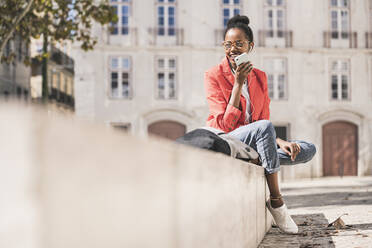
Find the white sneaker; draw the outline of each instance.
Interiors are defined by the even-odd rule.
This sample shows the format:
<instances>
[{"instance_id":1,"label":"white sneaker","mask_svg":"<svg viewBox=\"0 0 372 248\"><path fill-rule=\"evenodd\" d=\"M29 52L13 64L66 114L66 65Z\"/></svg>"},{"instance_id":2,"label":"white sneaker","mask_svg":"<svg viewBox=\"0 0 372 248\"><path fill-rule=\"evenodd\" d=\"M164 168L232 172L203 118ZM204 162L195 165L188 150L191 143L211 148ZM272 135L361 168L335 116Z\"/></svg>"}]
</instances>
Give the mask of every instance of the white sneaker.
<instances>
[{"instance_id":1,"label":"white sneaker","mask_svg":"<svg viewBox=\"0 0 372 248\"><path fill-rule=\"evenodd\" d=\"M274 219L276 224L282 232L290 234L297 234L298 232L298 227L291 217L288 212L288 210L285 204L278 208L272 208L269 199L266 203L267 207L272 215Z\"/></svg>"}]
</instances>

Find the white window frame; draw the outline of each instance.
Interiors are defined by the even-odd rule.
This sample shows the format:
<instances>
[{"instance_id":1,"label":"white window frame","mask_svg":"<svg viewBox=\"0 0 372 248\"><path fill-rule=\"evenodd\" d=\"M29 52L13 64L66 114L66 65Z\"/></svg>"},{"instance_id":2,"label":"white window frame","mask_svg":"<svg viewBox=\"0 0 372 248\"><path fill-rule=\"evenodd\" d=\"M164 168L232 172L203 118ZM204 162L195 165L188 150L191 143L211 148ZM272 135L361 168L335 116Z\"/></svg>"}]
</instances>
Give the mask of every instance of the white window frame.
<instances>
[{"instance_id":1,"label":"white window frame","mask_svg":"<svg viewBox=\"0 0 372 248\"><path fill-rule=\"evenodd\" d=\"M351 25L350 16L350 0L329 0L330 12L329 13L330 23L331 39L338 40L345 39L349 39L351 34L350 33L351 28L350 23ZM347 6L342 6L341 2L345 2L343 1L347 1ZM343 13L347 13L347 16L344 20L342 17ZM333 13L336 13L336 17L335 23L333 18ZM333 27L334 22L336 25L336 28ZM333 2L335 2L336 6L333 5ZM343 22L347 22L346 24Z\"/></svg>"},{"instance_id":2,"label":"white window frame","mask_svg":"<svg viewBox=\"0 0 372 248\"><path fill-rule=\"evenodd\" d=\"M350 101L351 99L351 79L350 75L351 69L350 60L348 59L341 58L337 58L335 59L331 59L329 65L329 73L330 71L329 80L329 96L331 101ZM343 76L346 76L347 80L347 98L343 98L342 95L343 90L342 89L342 80ZM333 76L336 76L337 82L337 98L333 98ZM342 69L343 63L346 63L347 67L347 69ZM333 68L333 64L336 63L338 68L334 69Z\"/></svg>"},{"instance_id":3,"label":"white window frame","mask_svg":"<svg viewBox=\"0 0 372 248\"><path fill-rule=\"evenodd\" d=\"M230 18L231 18L236 15L235 11L238 10L239 13L236 14L241 14L243 9L243 0L239 0L239 3L234 3L235 0L226 0L230 2L224 4L224 0L219 0L221 4L221 14L222 26L225 30L227 22ZM228 18L225 18L224 11L226 10L224 9L229 10L229 14ZM226 19L226 24L225 22Z\"/></svg>"},{"instance_id":4,"label":"white window frame","mask_svg":"<svg viewBox=\"0 0 372 248\"><path fill-rule=\"evenodd\" d=\"M168 2L171 0L163 0L163 2L159 2L159 0L155 0L155 13L156 21L155 19L156 27L156 35L162 37L168 37L166 36L176 37L177 35L177 28L178 24L177 19L178 14L177 11L177 0L173 0L173 2ZM169 14L169 8L172 7L174 8L173 22L174 22L172 26L169 25L169 21L171 17ZM159 25L159 8L162 7L163 9L163 25Z\"/></svg>"},{"instance_id":5,"label":"white window frame","mask_svg":"<svg viewBox=\"0 0 372 248\"><path fill-rule=\"evenodd\" d=\"M178 96L178 61L176 56L156 56L155 59L155 67L156 71L155 78L155 99L160 100L177 100ZM159 85L159 76L160 72L164 74L164 96L163 98L160 94ZM170 97L170 89L169 84L170 86L169 76L172 72L174 75L174 91L175 89L174 97ZM175 63L175 67L170 69L169 65L169 61L174 59ZM162 68L159 67L159 60L163 60L164 62L164 67Z\"/></svg>"},{"instance_id":6,"label":"white window frame","mask_svg":"<svg viewBox=\"0 0 372 248\"><path fill-rule=\"evenodd\" d=\"M280 101L288 100L288 67L287 58L283 57L265 57L264 60L265 71L267 75L268 87L268 93L271 100ZM284 96L280 96L280 92L279 87L280 87L279 80L280 76L284 75L283 87L282 91ZM278 64L283 63L284 63L283 68ZM271 77L272 79L272 91L270 86L271 82ZM272 63L272 66L268 66L268 63Z\"/></svg>"},{"instance_id":7,"label":"white window frame","mask_svg":"<svg viewBox=\"0 0 372 248\"><path fill-rule=\"evenodd\" d=\"M133 95L133 82L132 73L133 65L132 61L131 56L124 55L120 55L116 56L112 55L114 56L109 56L108 66L109 70L108 77L108 85L107 89L108 97L111 99L129 100L132 99ZM117 81L118 79L118 95L116 96L115 97L112 93L112 73L114 73L116 72L118 76ZM128 89L129 93L126 97L123 93L123 73L128 73ZM112 63L114 59L118 59L118 64L117 68L113 68L113 67ZM128 60L129 65L128 68L124 68L123 65L123 61L124 59Z\"/></svg>"},{"instance_id":8,"label":"white window frame","mask_svg":"<svg viewBox=\"0 0 372 248\"><path fill-rule=\"evenodd\" d=\"M116 23L111 23L111 27L113 28L117 28L117 33L110 32L110 35L117 36L121 35L125 36L130 34L130 27L132 12L132 0L110 0L110 5L116 7L117 11L118 22ZM128 23L127 25L123 25L122 18L123 20L123 7L127 7L128 9ZM122 33L124 28L126 28L126 33Z\"/></svg>"},{"instance_id":9,"label":"white window frame","mask_svg":"<svg viewBox=\"0 0 372 248\"><path fill-rule=\"evenodd\" d=\"M279 39L285 38L285 32L287 28L287 24L286 17L287 19L286 4L286 0L281 0L282 4L278 5L278 1L281 1L279 0L271 0L272 4L271 5L267 2L270 0L264 0L264 20L266 33L266 37L273 38L281 38ZM279 19L278 14L280 11L283 13L282 20L282 28L279 28ZM272 19L271 23L272 27L270 27L270 19L269 14L270 10L272 14L271 20Z\"/></svg>"}]
</instances>

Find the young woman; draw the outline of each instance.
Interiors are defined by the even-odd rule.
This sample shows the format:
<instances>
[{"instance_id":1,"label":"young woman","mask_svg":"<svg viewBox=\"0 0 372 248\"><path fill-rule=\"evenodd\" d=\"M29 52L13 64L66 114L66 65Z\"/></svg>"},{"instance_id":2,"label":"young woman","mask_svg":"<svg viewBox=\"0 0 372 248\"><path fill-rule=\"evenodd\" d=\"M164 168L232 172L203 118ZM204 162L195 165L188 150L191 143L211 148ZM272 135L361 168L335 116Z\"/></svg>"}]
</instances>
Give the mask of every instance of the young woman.
<instances>
[{"instance_id":1,"label":"young woman","mask_svg":"<svg viewBox=\"0 0 372 248\"><path fill-rule=\"evenodd\" d=\"M207 120L208 126L224 131L246 143L257 151L260 156L260 163L264 168L268 186L270 191L270 199L266 204L281 231L294 234L298 232L298 227L290 216L281 196L278 181L278 172L281 164L289 165L306 162L312 159L316 151L315 145L302 141L287 141L277 138L273 125L269 120L269 105L270 101L267 88L267 78L265 73L253 67L251 61L237 66L233 58L243 53L250 53L254 46L252 30L249 26L249 17L237 15L229 20L225 31L223 44L226 56L220 64L207 71L205 75L205 85L210 114Z\"/></svg>"}]
</instances>

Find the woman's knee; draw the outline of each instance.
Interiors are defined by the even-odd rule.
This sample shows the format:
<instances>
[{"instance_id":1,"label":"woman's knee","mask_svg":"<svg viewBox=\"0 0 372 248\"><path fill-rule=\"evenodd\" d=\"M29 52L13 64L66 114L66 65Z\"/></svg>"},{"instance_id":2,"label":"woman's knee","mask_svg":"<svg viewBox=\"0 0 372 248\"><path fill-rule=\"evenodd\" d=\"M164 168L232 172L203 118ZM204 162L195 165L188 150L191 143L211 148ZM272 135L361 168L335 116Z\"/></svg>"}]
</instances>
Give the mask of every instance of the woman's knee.
<instances>
[{"instance_id":1,"label":"woman's knee","mask_svg":"<svg viewBox=\"0 0 372 248\"><path fill-rule=\"evenodd\" d=\"M275 134L275 130L273 125L271 121L267 120L260 120L256 122L258 126L258 127L262 132L266 133L270 133Z\"/></svg>"},{"instance_id":2,"label":"woman's knee","mask_svg":"<svg viewBox=\"0 0 372 248\"><path fill-rule=\"evenodd\" d=\"M316 153L316 146L314 144L306 142L305 141L302 145L301 143L301 148L305 154L304 159L305 161L303 162L307 162L309 161L313 158Z\"/></svg>"},{"instance_id":3,"label":"woman's knee","mask_svg":"<svg viewBox=\"0 0 372 248\"><path fill-rule=\"evenodd\" d=\"M316 146L314 144L310 143L309 144L309 155L311 160L316 153Z\"/></svg>"}]
</instances>

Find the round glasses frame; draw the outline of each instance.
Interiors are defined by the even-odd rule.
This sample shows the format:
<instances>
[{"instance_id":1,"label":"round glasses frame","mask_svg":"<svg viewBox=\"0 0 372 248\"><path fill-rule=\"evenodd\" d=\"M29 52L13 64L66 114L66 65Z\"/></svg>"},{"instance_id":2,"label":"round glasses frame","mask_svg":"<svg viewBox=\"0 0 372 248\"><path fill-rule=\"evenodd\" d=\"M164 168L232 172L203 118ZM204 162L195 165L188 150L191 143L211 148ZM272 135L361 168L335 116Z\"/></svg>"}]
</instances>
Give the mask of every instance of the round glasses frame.
<instances>
[{"instance_id":1,"label":"round glasses frame","mask_svg":"<svg viewBox=\"0 0 372 248\"><path fill-rule=\"evenodd\" d=\"M242 49L243 48L245 44L249 44L251 42L247 41L233 41L235 42L228 41L224 41L223 43L222 41L222 46L223 46L225 50L230 50L232 47L233 46L238 49Z\"/></svg>"}]
</instances>

